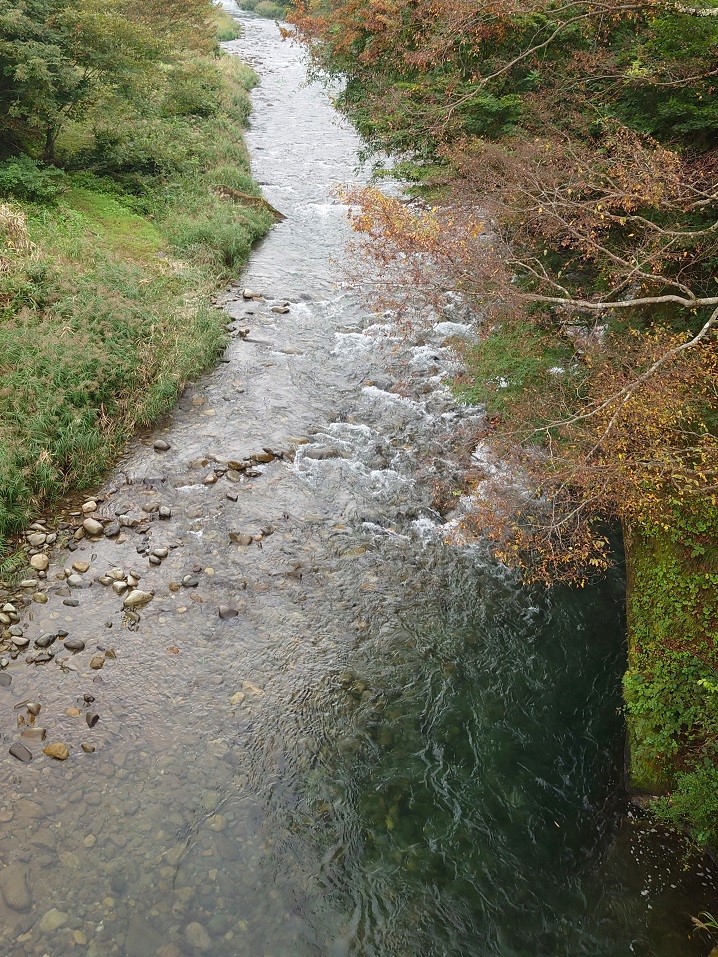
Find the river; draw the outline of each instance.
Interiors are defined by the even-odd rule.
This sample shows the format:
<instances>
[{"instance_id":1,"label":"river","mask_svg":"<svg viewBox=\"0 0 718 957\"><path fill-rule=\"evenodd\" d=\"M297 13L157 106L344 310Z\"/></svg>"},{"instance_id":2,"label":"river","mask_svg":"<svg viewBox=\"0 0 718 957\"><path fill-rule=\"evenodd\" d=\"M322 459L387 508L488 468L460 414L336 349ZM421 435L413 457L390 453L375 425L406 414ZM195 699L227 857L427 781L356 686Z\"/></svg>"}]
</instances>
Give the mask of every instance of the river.
<instances>
[{"instance_id":1,"label":"river","mask_svg":"<svg viewBox=\"0 0 718 957\"><path fill-rule=\"evenodd\" d=\"M72 550L55 545L46 577L26 584L19 628L30 641L54 635L46 663L25 664L25 651L5 670L12 682L1 688L0 953L9 957L195 957L629 957L686 957L708 953L707 938L691 939L691 917L715 900L715 878L708 865L688 861L681 842L630 811L622 791L623 736L619 677L625 667L621 576L580 592L527 590L479 549L445 545L431 486L456 474L451 442L477 413L457 408L442 379L453 363L446 339L469 331L443 318L412 341L394 335L390 316L372 314L360 292L342 283L350 229L333 186L364 179L358 165L359 141L319 86L308 83L300 49L281 38L274 23L241 13L245 36L225 46L251 63L260 75L248 139L254 170L269 201L287 216L254 253L245 276L221 300L235 327L222 364L185 393L170 420L135 442L97 496L97 516L106 525L123 515L121 536L70 539ZM154 597L129 615L107 576L131 574ZM47 743L64 743L71 753L63 762L42 755ZM21 739L34 757L25 765L7 753ZM46 728L45 742L19 738L20 730ZM61 646L69 637L86 643L73 655ZM244 286L263 297L245 302ZM25 701L42 705L34 720Z\"/></svg>"}]
</instances>

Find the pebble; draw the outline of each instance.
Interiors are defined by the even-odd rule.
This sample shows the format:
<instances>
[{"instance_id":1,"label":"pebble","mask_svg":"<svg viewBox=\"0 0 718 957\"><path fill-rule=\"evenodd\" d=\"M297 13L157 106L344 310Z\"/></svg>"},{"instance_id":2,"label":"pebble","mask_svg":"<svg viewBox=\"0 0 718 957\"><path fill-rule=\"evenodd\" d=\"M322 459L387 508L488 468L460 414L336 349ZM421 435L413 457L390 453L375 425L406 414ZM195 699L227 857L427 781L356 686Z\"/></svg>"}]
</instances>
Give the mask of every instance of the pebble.
<instances>
[{"instance_id":1,"label":"pebble","mask_svg":"<svg viewBox=\"0 0 718 957\"><path fill-rule=\"evenodd\" d=\"M259 294L253 290L249 288L245 288L242 293L242 298L247 301L256 299L261 298Z\"/></svg>"},{"instance_id":2,"label":"pebble","mask_svg":"<svg viewBox=\"0 0 718 957\"><path fill-rule=\"evenodd\" d=\"M34 716L39 715L42 706L38 703L32 702L28 702L26 706L28 713Z\"/></svg>"},{"instance_id":3,"label":"pebble","mask_svg":"<svg viewBox=\"0 0 718 957\"><path fill-rule=\"evenodd\" d=\"M45 571L49 565L49 559L47 555L43 554L35 554L30 559L30 564L32 568L38 571Z\"/></svg>"},{"instance_id":4,"label":"pebble","mask_svg":"<svg viewBox=\"0 0 718 957\"><path fill-rule=\"evenodd\" d=\"M127 583L124 581L114 581L112 585L112 589L118 596L122 594L127 591L128 587Z\"/></svg>"},{"instance_id":5,"label":"pebble","mask_svg":"<svg viewBox=\"0 0 718 957\"><path fill-rule=\"evenodd\" d=\"M224 605L219 605L219 618L223 620L231 619L237 617L239 613L237 609Z\"/></svg>"},{"instance_id":6,"label":"pebble","mask_svg":"<svg viewBox=\"0 0 718 957\"><path fill-rule=\"evenodd\" d=\"M64 598L63 601L63 605L70 607L78 607L80 603L78 599L74 598Z\"/></svg>"},{"instance_id":7,"label":"pebble","mask_svg":"<svg viewBox=\"0 0 718 957\"><path fill-rule=\"evenodd\" d=\"M62 743L51 743L42 750L44 754L58 761L63 761L67 759L70 753L68 747Z\"/></svg>"},{"instance_id":8,"label":"pebble","mask_svg":"<svg viewBox=\"0 0 718 957\"><path fill-rule=\"evenodd\" d=\"M199 580L197 576L188 574L183 577L182 582L182 586L186 588L197 587L199 584Z\"/></svg>"},{"instance_id":9,"label":"pebble","mask_svg":"<svg viewBox=\"0 0 718 957\"><path fill-rule=\"evenodd\" d=\"M120 534L120 526L117 521L113 521L107 525L104 529L104 535L109 538L114 537Z\"/></svg>"},{"instance_id":10,"label":"pebble","mask_svg":"<svg viewBox=\"0 0 718 957\"><path fill-rule=\"evenodd\" d=\"M46 737L46 729L39 727L25 728L21 733L21 737L27 740L38 741L44 741Z\"/></svg>"},{"instance_id":11,"label":"pebble","mask_svg":"<svg viewBox=\"0 0 718 957\"><path fill-rule=\"evenodd\" d=\"M37 592L32 596L34 602L41 604L47 603L48 599L47 595L41 592Z\"/></svg>"},{"instance_id":12,"label":"pebble","mask_svg":"<svg viewBox=\"0 0 718 957\"><path fill-rule=\"evenodd\" d=\"M71 573L67 579L67 583L70 588L81 588L85 585L85 581L80 575L76 573Z\"/></svg>"},{"instance_id":13,"label":"pebble","mask_svg":"<svg viewBox=\"0 0 718 957\"><path fill-rule=\"evenodd\" d=\"M153 597L153 593L134 588L124 599L124 607L129 608L138 607L143 605L150 601Z\"/></svg>"},{"instance_id":14,"label":"pebble","mask_svg":"<svg viewBox=\"0 0 718 957\"><path fill-rule=\"evenodd\" d=\"M171 446L170 443L163 439L159 439L154 442L153 447L155 451L160 452L164 452L170 450Z\"/></svg>"},{"instance_id":15,"label":"pebble","mask_svg":"<svg viewBox=\"0 0 718 957\"><path fill-rule=\"evenodd\" d=\"M97 507L97 502L93 500L89 500L82 505L82 513L88 514L96 511Z\"/></svg>"},{"instance_id":16,"label":"pebble","mask_svg":"<svg viewBox=\"0 0 718 957\"><path fill-rule=\"evenodd\" d=\"M226 495L226 499L227 499L233 502L237 502L239 497L237 492L227 492Z\"/></svg>"},{"instance_id":17,"label":"pebble","mask_svg":"<svg viewBox=\"0 0 718 957\"><path fill-rule=\"evenodd\" d=\"M51 646L55 641L57 636L54 634L50 634L46 635L42 635L35 640L34 645L38 648L45 649Z\"/></svg>"},{"instance_id":18,"label":"pebble","mask_svg":"<svg viewBox=\"0 0 718 957\"><path fill-rule=\"evenodd\" d=\"M92 753L96 750L94 745L86 743L82 743L81 747L84 753Z\"/></svg>"},{"instance_id":19,"label":"pebble","mask_svg":"<svg viewBox=\"0 0 718 957\"><path fill-rule=\"evenodd\" d=\"M94 712L88 712L86 715L86 722L88 727L92 728L96 725L99 720L99 715Z\"/></svg>"},{"instance_id":20,"label":"pebble","mask_svg":"<svg viewBox=\"0 0 718 957\"><path fill-rule=\"evenodd\" d=\"M29 763L32 759L32 754L23 744L15 744L10 747L9 752L12 756L24 763Z\"/></svg>"},{"instance_id":21,"label":"pebble","mask_svg":"<svg viewBox=\"0 0 718 957\"><path fill-rule=\"evenodd\" d=\"M152 554L158 558L163 559L167 557L169 553L169 549L166 547L157 547L152 550Z\"/></svg>"},{"instance_id":22,"label":"pebble","mask_svg":"<svg viewBox=\"0 0 718 957\"><path fill-rule=\"evenodd\" d=\"M64 648L72 652L77 652L81 651L85 649L85 643L82 639L76 638L69 638L64 641Z\"/></svg>"},{"instance_id":23,"label":"pebble","mask_svg":"<svg viewBox=\"0 0 718 957\"><path fill-rule=\"evenodd\" d=\"M32 533L27 536L27 540L31 547L36 548L42 546L46 541L46 534L42 533Z\"/></svg>"},{"instance_id":24,"label":"pebble","mask_svg":"<svg viewBox=\"0 0 718 957\"><path fill-rule=\"evenodd\" d=\"M21 635L14 635L11 639L13 643L16 647L21 648L27 647L29 643L29 638Z\"/></svg>"},{"instance_id":25,"label":"pebble","mask_svg":"<svg viewBox=\"0 0 718 957\"><path fill-rule=\"evenodd\" d=\"M77 561L72 563L72 567L75 571L79 573L83 573L87 572L90 566L90 563L83 561Z\"/></svg>"},{"instance_id":26,"label":"pebble","mask_svg":"<svg viewBox=\"0 0 718 957\"><path fill-rule=\"evenodd\" d=\"M189 924L185 929L185 936L188 943L193 947L201 952L208 952L213 944L210 936L205 927L200 923L195 921Z\"/></svg>"},{"instance_id":27,"label":"pebble","mask_svg":"<svg viewBox=\"0 0 718 957\"><path fill-rule=\"evenodd\" d=\"M0 687L9 687L12 681L12 679L10 675L4 673L0 673Z\"/></svg>"},{"instance_id":28,"label":"pebble","mask_svg":"<svg viewBox=\"0 0 718 957\"><path fill-rule=\"evenodd\" d=\"M159 511L159 515L160 519L164 519L165 520L170 518L172 514L171 509L167 506L160 506Z\"/></svg>"},{"instance_id":29,"label":"pebble","mask_svg":"<svg viewBox=\"0 0 718 957\"><path fill-rule=\"evenodd\" d=\"M94 536L98 536L103 534L103 527L102 523L90 517L84 519L82 526L85 532L89 535Z\"/></svg>"}]
</instances>

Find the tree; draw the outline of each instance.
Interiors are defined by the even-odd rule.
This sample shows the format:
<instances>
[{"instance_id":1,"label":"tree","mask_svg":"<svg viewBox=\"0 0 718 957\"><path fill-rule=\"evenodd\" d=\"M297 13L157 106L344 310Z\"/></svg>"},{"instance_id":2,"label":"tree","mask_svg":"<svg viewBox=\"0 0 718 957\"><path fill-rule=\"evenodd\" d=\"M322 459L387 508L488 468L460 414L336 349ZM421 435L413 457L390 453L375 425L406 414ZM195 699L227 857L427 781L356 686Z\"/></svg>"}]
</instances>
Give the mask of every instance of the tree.
<instances>
[{"instance_id":1,"label":"tree","mask_svg":"<svg viewBox=\"0 0 718 957\"><path fill-rule=\"evenodd\" d=\"M57 137L64 123L84 110L101 91L115 90L127 94L161 61L177 55L172 43L208 43L207 22L210 9L209 0L158 5L155 1L141 4L133 0L36 0L0 0L0 132L6 152L22 149L39 149L45 162L53 162Z\"/></svg>"}]
</instances>

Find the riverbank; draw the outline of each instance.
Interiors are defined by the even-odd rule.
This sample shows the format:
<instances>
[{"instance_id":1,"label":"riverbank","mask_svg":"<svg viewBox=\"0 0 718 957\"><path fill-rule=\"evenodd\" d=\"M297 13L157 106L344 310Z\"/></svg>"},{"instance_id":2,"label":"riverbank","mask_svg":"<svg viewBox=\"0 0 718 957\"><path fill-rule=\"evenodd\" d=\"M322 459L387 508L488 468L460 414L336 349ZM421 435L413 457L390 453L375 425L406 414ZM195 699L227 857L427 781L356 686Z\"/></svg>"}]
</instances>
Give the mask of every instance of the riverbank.
<instances>
[{"instance_id":1,"label":"riverbank","mask_svg":"<svg viewBox=\"0 0 718 957\"><path fill-rule=\"evenodd\" d=\"M55 163L50 165L21 154L1 163L0 274L0 382L0 543L20 528L30 515L69 491L85 489L99 480L131 434L171 409L184 384L214 362L227 340L226 317L210 303L213 293L241 270L254 243L267 232L275 217L253 199L261 194L251 176L242 134L250 109L248 92L257 78L235 57L194 54L173 65L171 78L144 91L142 104L108 95L82 117L66 124L57 139ZM235 20L217 13L219 35L229 40L237 35ZM13 559L0 563L0 572L10 572Z\"/></svg>"}]
</instances>

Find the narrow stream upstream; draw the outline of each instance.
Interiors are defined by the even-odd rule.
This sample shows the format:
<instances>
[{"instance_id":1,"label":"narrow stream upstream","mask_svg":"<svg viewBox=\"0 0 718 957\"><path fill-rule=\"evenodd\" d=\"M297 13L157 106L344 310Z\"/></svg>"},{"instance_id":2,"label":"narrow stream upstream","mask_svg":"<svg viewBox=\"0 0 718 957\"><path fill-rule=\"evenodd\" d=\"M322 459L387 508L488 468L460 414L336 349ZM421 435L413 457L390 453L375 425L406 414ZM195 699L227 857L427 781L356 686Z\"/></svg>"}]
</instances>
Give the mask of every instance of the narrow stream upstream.
<instances>
[{"instance_id":1,"label":"narrow stream upstream","mask_svg":"<svg viewBox=\"0 0 718 957\"><path fill-rule=\"evenodd\" d=\"M469 413L456 408L439 378L452 362L445 340L463 329L441 321L420 342L401 342L340 282L349 226L331 187L357 179L358 140L318 86L307 84L301 53L268 21L241 14L246 33L227 48L252 63L260 76L248 144L267 198L287 216L255 253L239 286L226 294L226 309L238 328L219 367L184 395L170 423L134 445L99 495L99 517L106 525L123 516L120 536L82 539L51 551L47 578L28 585L20 627L31 643L6 669L13 681L0 689L0 858L0 954L4 957L107 957L495 957L684 957L707 954L708 941L691 939L691 915L715 906L714 876L704 864L687 868L680 842L627 813L621 790L622 585L618 579L580 593L531 593L475 549L463 551L442 544L440 520L432 508L432 480L451 476L450 438ZM116 590L96 579L131 572L154 596L133 621ZM62 630L87 647L71 655L56 637L44 663L25 663L37 639ZM32 727L48 729L45 742L21 738L34 757L25 765L7 753L32 724L26 701L42 705ZM420 372L412 392L392 390L397 361ZM59 762L41 753L48 742L66 743L71 756ZM249 471L227 465L256 457ZM245 285L264 298L243 302ZM171 445L164 453L152 448L159 437ZM62 571L79 561L74 580Z\"/></svg>"}]
</instances>

